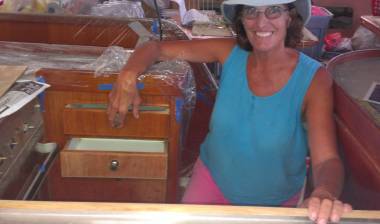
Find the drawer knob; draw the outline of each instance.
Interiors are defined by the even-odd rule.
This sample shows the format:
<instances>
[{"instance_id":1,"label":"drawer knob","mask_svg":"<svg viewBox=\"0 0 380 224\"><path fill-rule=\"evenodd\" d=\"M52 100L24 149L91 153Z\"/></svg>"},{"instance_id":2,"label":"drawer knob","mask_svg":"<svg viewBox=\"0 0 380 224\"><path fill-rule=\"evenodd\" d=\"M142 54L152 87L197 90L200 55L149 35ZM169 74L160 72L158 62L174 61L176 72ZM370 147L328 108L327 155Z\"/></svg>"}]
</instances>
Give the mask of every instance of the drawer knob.
<instances>
[{"instance_id":1,"label":"drawer knob","mask_svg":"<svg viewBox=\"0 0 380 224\"><path fill-rule=\"evenodd\" d=\"M110 164L110 168L112 171L116 171L117 170L119 166L119 162L116 160L112 160Z\"/></svg>"}]
</instances>

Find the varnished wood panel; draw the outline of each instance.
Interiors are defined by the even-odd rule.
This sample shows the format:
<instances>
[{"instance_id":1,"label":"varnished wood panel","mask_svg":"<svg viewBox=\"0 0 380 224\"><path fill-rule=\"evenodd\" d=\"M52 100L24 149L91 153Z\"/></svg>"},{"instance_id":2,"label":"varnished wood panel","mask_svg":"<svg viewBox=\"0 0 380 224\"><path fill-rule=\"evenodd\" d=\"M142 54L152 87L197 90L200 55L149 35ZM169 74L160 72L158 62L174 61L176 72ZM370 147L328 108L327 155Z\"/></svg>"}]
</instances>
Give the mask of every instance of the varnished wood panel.
<instances>
[{"instance_id":1,"label":"varnished wood panel","mask_svg":"<svg viewBox=\"0 0 380 224\"><path fill-rule=\"evenodd\" d=\"M126 125L126 129L119 130L111 128L104 111L100 113L89 110L90 114L88 116L79 112L68 111L66 105L70 104L85 103L107 103L108 99L109 90L101 90L98 85L105 84L112 84L115 80L115 75L96 78L89 72L45 69L38 72L51 86L45 93L44 105L45 109L44 117L46 136L46 141L57 141L61 148L69 138L77 135L97 136L104 132L108 132L103 135L110 137L121 137L123 131L128 130L128 119ZM178 107L177 100L183 100L181 91L176 86L170 85L163 80L148 77L143 80L143 88L140 92L143 100L143 104L160 105L168 105L169 109L169 114L163 114L163 122L159 120L156 121L150 120L159 115L150 113L151 117L149 120L144 118L150 114L142 114L142 120L138 119L131 121L135 123L134 127L140 128L130 132L131 136L140 131L146 135L138 136L142 138L166 136L168 143L167 178L165 182L165 192L167 192L165 202L177 202L179 198L178 182L179 178L180 154L180 136L182 124L186 119L182 108ZM60 192L55 190L52 198L61 197L75 198L75 196L82 198L79 192L72 196L68 191L64 197ZM56 179L52 184L52 189L59 188L63 180ZM146 132L150 129L165 131L162 133ZM82 184L91 178L79 178ZM97 179L99 187L104 187L101 179ZM87 124L94 130L81 127ZM150 191L158 194L162 196L162 191ZM119 201L119 198L108 198L108 200L115 200ZM78 122L73 125L70 120ZM60 175L62 172L58 172L53 175ZM94 121L100 119L95 126ZM146 124L147 126L146 130L142 130ZM160 127L154 127L154 125L160 125ZM94 199L99 196L93 195ZM131 197L127 197L129 202ZM141 200L145 201L144 196ZM71 181L68 186L73 183Z\"/></svg>"},{"instance_id":2,"label":"varnished wood panel","mask_svg":"<svg viewBox=\"0 0 380 224\"><path fill-rule=\"evenodd\" d=\"M108 46L115 45L122 46L133 49L137 42L138 36L128 26L128 21L124 21L110 18L95 17L73 16L39 15L22 14L16 15L8 14L0 15L0 27L2 31L0 34L0 40L9 41L43 43L65 44L76 45Z\"/></svg>"},{"instance_id":3,"label":"varnished wood panel","mask_svg":"<svg viewBox=\"0 0 380 224\"><path fill-rule=\"evenodd\" d=\"M77 150L73 151L66 147L61 153L61 157L62 177L75 177L118 178L149 179L161 179L165 180L167 177L167 152L161 153L143 153L121 152L91 151L83 151ZM119 164L118 168L114 170L111 169L111 162L116 160Z\"/></svg>"},{"instance_id":4,"label":"varnished wood panel","mask_svg":"<svg viewBox=\"0 0 380 224\"><path fill-rule=\"evenodd\" d=\"M346 178L342 196L341 197L344 201L351 204L355 208L374 210L380 210L380 196L379 177L376 173L376 163L372 160L377 159L371 157L363 146L339 118L337 118L337 132L339 140L344 148L344 158L347 163L350 164Z\"/></svg>"},{"instance_id":5,"label":"varnished wood panel","mask_svg":"<svg viewBox=\"0 0 380 224\"><path fill-rule=\"evenodd\" d=\"M350 178L345 187L343 196L348 199L350 203L361 208L380 208L380 200L378 200L380 196L380 153L379 149L380 143L380 129L377 125L373 116L364 108L360 105L359 100L353 98L340 86L334 82L334 93L335 111L337 118L337 129L339 141L343 147L343 156L347 164L346 170ZM379 57L380 51L374 50L364 50L343 54L333 59L329 62L327 67L330 73L334 74L334 69L341 64L361 59Z\"/></svg>"},{"instance_id":6,"label":"varnished wood panel","mask_svg":"<svg viewBox=\"0 0 380 224\"><path fill-rule=\"evenodd\" d=\"M169 135L169 114L164 112L140 112L138 119L134 118L131 112L128 113L125 119L125 125L121 128L112 128L107 116L106 110L92 109L79 109L65 108L63 114L64 134L78 136L102 136L125 137L155 138L167 138Z\"/></svg>"},{"instance_id":7,"label":"varnished wood panel","mask_svg":"<svg viewBox=\"0 0 380 224\"><path fill-rule=\"evenodd\" d=\"M311 223L307 214L307 209L303 208L279 208L269 207L235 206L189 205L147 204L96 203L60 202L32 202L10 201L0 201L0 218L10 223L19 224L30 223L49 224L53 222L58 224L71 223L77 223L86 224L102 222L131 223L193 223L199 224L227 223L235 224L258 223L269 223L273 224L278 223ZM365 211L355 210L343 215L340 223L360 224L363 223L371 224L380 223L380 214L376 211Z\"/></svg>"},{"instance_id":8,"label":"varnished wood panel","mask_svg":"<svg viewBox=\"0 0 380 224\"><path fill-rule=\"evenodd\" d=\"M60 178L60 161L56 160L55 169L49 176L48 186L51 200L80 200L162 202L178 202L178 172L180 164L179 142L185 142L186 136L179 137L183 127L182 122L186 122L186 118L177 121L176 115L180 113L176 107L176 98L183 97L180 89L176 86L171 86L164 81L147 77L144 81L144 88L140 90L144 103L167 104L170 108L170 128L168 140L168 181L142 181L132 180L113 181L96 178ZM137 35L125 27L132 20L109 18L99 18L88 16L61 16L51 15L47 16L22 14L17 16L13 14L0 14L0 40L7 41L17 41L41 43L106 46L117 45L126 48L134 48L137 41ZM81 71L55 71L47 69L39 72L51 86L45 93L43 106L45 110L44 114L45 132L45 140L57 142L61 149L72 133L64 134L63 113L65 105L72 103L108 103L108 91L99 90L99 84L114 84L116 74L106 77L99 77L93 80L93 73L87 71L88 77L79 75L87 72ZM180 29L164 21L165 29L165 39L188 39ZM207 83L203 68L197 64L193 64L197 87L208 89ZM197 109L197 113L205 111L209 112L197 116L196 120L190 120L193 124L199 120L207 123L212 106L204 104L207 110ZM192 125L193 129L189 131L188 135L204 135L206 124L201 127ZM141 20L144 26L150 29L151 22ZM96 194L106 190L111 189L109 193ZM191 113L183 113L184 117ZM168 195L161 193L168 191Z\"/></svg>"},{"instance_id":9,"label":"varnished wood panel","mask_svg":"<svg viewBox=\"0 0 380 224\"><path fill-rule=\"evenodd\" d=\"M85 178L63 177L61 175L61 168L60 157L59 155L49 172L47 184L49 197L49 200L56 201L85 201L108 202L131 202L162 203L166 202L167 192L166 194L167 181L158 179L139 179L105 178Z\"/></svg>"}]
</instances>

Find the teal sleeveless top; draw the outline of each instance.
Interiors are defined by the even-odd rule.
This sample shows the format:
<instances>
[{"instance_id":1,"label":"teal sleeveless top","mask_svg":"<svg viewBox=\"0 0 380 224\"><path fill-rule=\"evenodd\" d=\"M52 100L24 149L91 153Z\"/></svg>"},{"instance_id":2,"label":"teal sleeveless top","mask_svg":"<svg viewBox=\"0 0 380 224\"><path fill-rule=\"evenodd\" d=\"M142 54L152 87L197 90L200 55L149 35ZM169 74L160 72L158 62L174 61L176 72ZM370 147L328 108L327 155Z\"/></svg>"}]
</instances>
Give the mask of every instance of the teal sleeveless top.
<instances>
[{"instance_id":1,"label":"teal sleeveless top","mask_svg":"<svg viewBox=\"0 0 380 224\"><path fill-rule=\"evenodd\" d=\"M249 52L235 46L223 66L220 84L209 127L209 132L201 147L200 158L207 167L216 183L224 195L232 204L272 206L280 205L289 199L302 189L303 184L306 173L306 158L308 154L307 136L302 121L302 106L305 95L316 72L320 66L318 62L300 52L296 67L287 83L281 90L270 96L261 97L253 94L249 89L246 72Z\"/></svg>"}]
</instances>

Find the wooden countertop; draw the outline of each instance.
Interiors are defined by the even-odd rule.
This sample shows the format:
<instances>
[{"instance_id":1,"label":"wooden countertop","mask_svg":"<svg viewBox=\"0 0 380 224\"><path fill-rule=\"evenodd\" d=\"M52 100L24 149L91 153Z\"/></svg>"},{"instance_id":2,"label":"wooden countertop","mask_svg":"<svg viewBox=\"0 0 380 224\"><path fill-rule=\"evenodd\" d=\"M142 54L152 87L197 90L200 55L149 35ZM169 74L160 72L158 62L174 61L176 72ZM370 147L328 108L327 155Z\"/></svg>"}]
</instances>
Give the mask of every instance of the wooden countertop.
<instances>
[{"instance_id":1,"label":"wooden countertop","mask_svg":"<svg viewBox=\"0 0 380 224\"><path fill-rule=\"evenodd\" d=\"M95 223L94 220L98 223L105 223L104 220L108 220L108 223L114 223L113 220L124 221L131 221L145 223L201 223L211 223L215 222L242 223L263 223L263 221L272 220L270 223L290 223L292 220L298 223L311 223L307 218L307 210L299 208L275 208L263 207L241 206L221 206L199 205L169 204L106 203L76 202L54 202L32 201L15 201L0 200L0 224L1 223L47 223L48 218L55 223L65 223L63 219L71 219L70 223ZM343 217L342 222L353 223L380 223L380 211L362 211L356 210ZM7 221L3 222L1 220Z\"/></svg>"}]
</instances>

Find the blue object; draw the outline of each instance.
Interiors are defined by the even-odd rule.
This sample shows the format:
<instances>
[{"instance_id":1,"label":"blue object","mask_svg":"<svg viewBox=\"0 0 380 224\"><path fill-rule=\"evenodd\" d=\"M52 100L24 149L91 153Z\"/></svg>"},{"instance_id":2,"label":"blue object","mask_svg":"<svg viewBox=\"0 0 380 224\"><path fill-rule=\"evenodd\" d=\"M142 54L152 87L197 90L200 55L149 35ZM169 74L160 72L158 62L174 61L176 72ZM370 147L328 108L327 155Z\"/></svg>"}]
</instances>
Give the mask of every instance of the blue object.
<instances>
[{"instance_id":1,"label":"blue object","mask_svg":"<svg viewBox=\"0 0 380 224\"><path fill-rule=\"evenodd\" d=\"M40 107L40 111L43 112L45 112L44 106L45 102L45 91L42 92L37 96ZM36 79L37 82L46 83L46 81L43 76L40 76L36 77Z\"/></svg>"},{"instance_id":2,"label":"blue object","mask_svg":"<svg viewBox=\"0 0 380 224\"><path fill-rule=\"evenodd\" d=\"M38 170L39 170L40 173L44 173L46 170L46 164L41 164Z\"/></svg>"},{"instance_id":3,"label":"blue object","mask_svg":"<svg viewBox=\"0 0 380 224\"><path fill-rule=\"evenodd\" d=\"M113 86L113 84L99 84L98 86L98 90L105 91L107 91L112 90Z\"/></svg>"},{"instance_id":4,"label":"blue object","mask_svg":"<svg viewBox=\"0 0 380 224\"><path fill-rule=\"evenodd\" d=\"M321 57L323 53L324 39L326 32L329 26L330 21L333 16L331 12L324 8L321 8L326 11L327 15L323 16L311 16L309 22L305 25L307 29L313 33L318 39L318 43L314 46L301 49L302 52L316 59L320 58Z\"/></svg>"},{"instance_id":5,"label":"blue object","mask_svg":"<svg viewBox=\"0 0 380 224\"><path fill-rule=\"evenodd\" d=\"M296 67L290 79L282 89L270 96L257 96L249 88L246 73L247 64L249 52L236 46L226 60L224 65L214 108L210 122L209 132L201 147L201 159L208 168L214 180L226 199L234 204L251 205L277 206L288 200L302 189L306 173L306 159L308 152L307 135L303 126L302 113L302 105L304 97L317 69L322 65L316 61L301 53Z\"/></svg>"},{"instance_id":6,"label":"blue object","mask_svg":"<svg viewBox=\"0 0 380 224\"><path fill-rule=\"evenodd\" d=\"M152 33L156 35L159 35L159 23L158 19L154 19L152 23L151 30Z\"/></svg>"},{"instance_id":7,"label":"blue object","mask_svg":"<svg viewBox=\"0 0 380 224\"><path fill-rule=\"evenodd\" d=\"M177 122L181 122L182 120L182 111L184 103L184 100L181 98L176 98L176 102L175 100L176 104L175 111L176 120Z\"/></svg>"},{"instance_id":8,"label":"blue object","mask_svg":"<svg viewBox=\"0 0 380 224\"><path fill-rule=\"evenodd\" d=\"M113 84L111 83L107 83L103 84L99 84L97 88L99 90L104 91L108 91L112 90L113 86ZM140 82L137 83L137 88L138 90L142 90L144 87L144 83Z\"/></svg>"}]
</instances>

